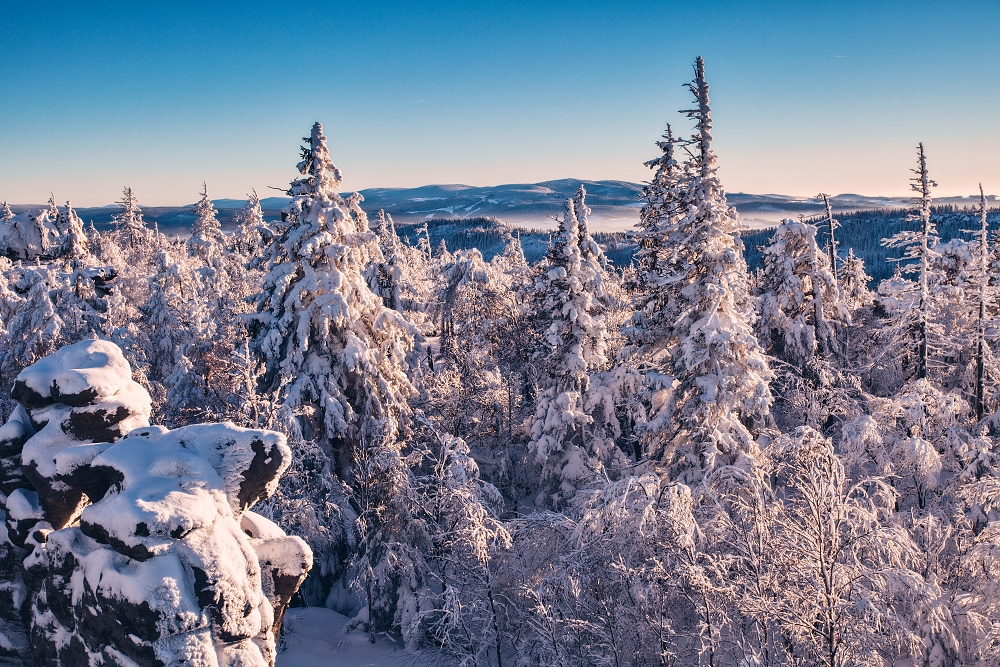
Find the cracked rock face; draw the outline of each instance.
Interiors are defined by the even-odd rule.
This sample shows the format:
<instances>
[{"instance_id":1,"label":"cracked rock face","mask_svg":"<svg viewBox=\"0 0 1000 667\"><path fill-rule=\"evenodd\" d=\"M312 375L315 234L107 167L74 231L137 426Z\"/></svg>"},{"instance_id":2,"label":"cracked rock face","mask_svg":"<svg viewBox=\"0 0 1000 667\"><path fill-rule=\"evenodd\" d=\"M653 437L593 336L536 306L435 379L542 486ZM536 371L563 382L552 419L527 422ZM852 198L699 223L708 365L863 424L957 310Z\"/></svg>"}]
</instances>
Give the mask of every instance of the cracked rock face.
<instances>
[{"instance_id":1,"label":"cracked rock face","mask_svg":"<svg viewBox=\"0 0 1000 667\"><path fill-rule=\"evenodd\" d=\"M6 535L0 535L0 560L6 555L13 565L0 571L5 582L21 581L21 599L11 601L28 621L32 654L37 665L188 665L194 667L222 665L266 666L274 663L276 638L284 608L310 569L313 560L307 544L247 509L273 493L292 456L282 435L275 432L245 429L231 423L194 425L172 430L148 424L150 400L144 389L132 381L129 366L113 343L93 340L68 346L23 371L12 392L22 405L0 432L0 487L4 491Z\"/></svg>"}]
</instances>

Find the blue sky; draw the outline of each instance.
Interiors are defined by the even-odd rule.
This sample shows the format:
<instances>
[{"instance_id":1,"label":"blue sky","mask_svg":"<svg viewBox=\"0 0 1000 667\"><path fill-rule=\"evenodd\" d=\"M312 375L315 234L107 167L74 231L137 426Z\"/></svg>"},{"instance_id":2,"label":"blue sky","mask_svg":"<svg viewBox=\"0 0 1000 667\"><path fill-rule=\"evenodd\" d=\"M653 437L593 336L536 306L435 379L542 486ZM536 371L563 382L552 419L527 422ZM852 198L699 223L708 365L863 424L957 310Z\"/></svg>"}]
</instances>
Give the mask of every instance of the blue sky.
<instances>
[{"instance_id":1,"label":"blue sky","mask_svg":"<svg viewBox=\"0 0 1000 667\"><path fill-rule=\"evenodd\" d=\"M253 187L262 193L293 178L299 143L315 119L325 123L334 159L345 173L345 190L452 182L479 185L567 178L644 180L649 173L640 163L656 154L654 143L668 121L685 134L690 126L677 111L689 103L684 84L697 54L706 57L723 183L731 192L905 194L916 142L924 141L940 195L971 194L980 180L989 192L1000 192L1000 39L1000 7L997 3L847 2L686 2L554 3L540 1L439 3L144 3L6 4L0 18L0 199L22 203L72 199L76 206L109 204L128 183L147 206L194 202L204 179L214 197L241 197Z\"/></svg>"}]
</instances>

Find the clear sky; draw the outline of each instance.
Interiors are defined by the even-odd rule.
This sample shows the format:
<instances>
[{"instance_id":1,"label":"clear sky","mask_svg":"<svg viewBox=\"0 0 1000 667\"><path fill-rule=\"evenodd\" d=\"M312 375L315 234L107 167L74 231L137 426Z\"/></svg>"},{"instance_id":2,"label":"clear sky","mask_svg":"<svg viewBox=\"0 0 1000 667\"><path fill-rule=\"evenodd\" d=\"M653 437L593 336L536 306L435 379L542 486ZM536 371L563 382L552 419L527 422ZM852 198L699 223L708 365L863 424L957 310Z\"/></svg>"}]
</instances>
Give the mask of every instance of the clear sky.
<instances>
[{"instance_id":1,"label":"clear sky","mask_svg":"<svg viewBox=\"0 0 1000 667\"><path fill-rule=\"evenodd\" d=\"M668 121L685 134L691 125L676 111L689 105L684 84L696 55L706 57L723 183L730 192L905 194L916 142L924 141L939 195L971 194L980 180L989 192L1000 192L1000 3L860 2L495 2L331 3L45 3L5 2L0 13L0 198L17 203L43 202L50 192L79 206L110 204L128 183L147 206L192 203L206 180L212 197L242 197L253 187L263 196L292 179L300 141L315 119L325 123L335 161L345 174L345 190L450 183L484 185L564 178L645 180L649 172L640 163L656 155L655 141Z\"/></svg>"}]
</instances>

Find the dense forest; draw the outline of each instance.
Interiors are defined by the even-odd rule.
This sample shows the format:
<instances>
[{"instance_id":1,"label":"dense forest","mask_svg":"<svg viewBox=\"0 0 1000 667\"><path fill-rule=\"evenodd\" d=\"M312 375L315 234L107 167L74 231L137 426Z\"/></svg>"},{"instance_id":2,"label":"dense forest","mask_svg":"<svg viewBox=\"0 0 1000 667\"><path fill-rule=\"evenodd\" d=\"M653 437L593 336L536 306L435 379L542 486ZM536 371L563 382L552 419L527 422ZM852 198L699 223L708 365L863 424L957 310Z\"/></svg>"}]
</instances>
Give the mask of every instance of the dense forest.
<instances>
[{"instance_id":1,"label":"dense forest","mask_svg":"<svg viewBox=\"0 0 1000 667\"><path fill-rule=\"evenodd\" d=\"M226 439L210 428L233 429L246 478L258 441L290 456L251 498L213 511L253 523L246 535L284 540L314 563L292 603L328 607L350 616L349 627L464 666L623 665L996 665L1000 659L1000 414L998 338L996 211L934 207L932 164L921 143L912 170L913 208L786 220L775 229L746 232L717 174L708 83L700 57L690 84L692 134L677 138L671 125L657 145L636 231L626 234L592 234L585 188L567 201L555 232L524 233L489 218L397 227L386 213L366 211L360 194L343 195L321 123L312 126L280 220L265 220L255 193L225 234L205 189L189 238L171 240L146 225L136 194L126 187L111 231L86 228L70 204L14 214L4 204L0 224L0 401L4 518L0 549L0 650L15 658L17 623L54 645L76 632L52 604L55 589L36 583L76 565L54 560L63 530L41 531L24 481L45 461L28 457L45 421L26 386L57 400L49 358L65 359L97 344L117 364L119 385L149 397L121 409L147 420L119 446L148 438L169 453L187 438ZM78 493L62 525L82 527L143 565L155 562L115 545L114 507L122 507L113 479L94 497ZM127 653L128 638L111 636L101 664L218 664L160 649L187 629L163 625L145 663ZM148 528L131 525L125 543L147 545ZM223 640L229 611L205 619ZM272 662L281 638L268 635L261 655ZM169 548L187 554L182 530ZM98 458L127 472L107 449ZM91 410L94 396L65 413Z\"/></svg>"}]
</instances>

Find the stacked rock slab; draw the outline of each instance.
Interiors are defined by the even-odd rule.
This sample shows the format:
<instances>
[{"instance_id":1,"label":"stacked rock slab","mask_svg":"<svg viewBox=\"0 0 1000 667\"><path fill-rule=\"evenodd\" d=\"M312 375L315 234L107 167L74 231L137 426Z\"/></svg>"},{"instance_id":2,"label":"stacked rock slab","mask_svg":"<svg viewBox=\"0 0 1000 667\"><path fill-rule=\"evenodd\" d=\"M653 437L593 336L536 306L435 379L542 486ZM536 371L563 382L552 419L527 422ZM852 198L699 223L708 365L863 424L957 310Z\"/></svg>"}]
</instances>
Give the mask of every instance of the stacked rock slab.
<instances>
[{"instance_id":1,"label":"stacked rock slab","mask_svg":"<svg viewBox=\"0 0 1000 667\"><path fill-rule=\"evenodd\" d=\"M22 607L30 622L30 643L36 665L110 665L273 666L282 611L313 563L310 550L300 538L291 537L247 508L273 493L291 458L282 434L240 428L232 424L198 424L174 430L148 425L149 395L131 380L131 370L115 345L97 340L74 344L24 370L11 393L22 405L0 433L8 546L23 559ZM11 452L20 447L20 475L10 464Z\"/></svg>"}]
</instances>

